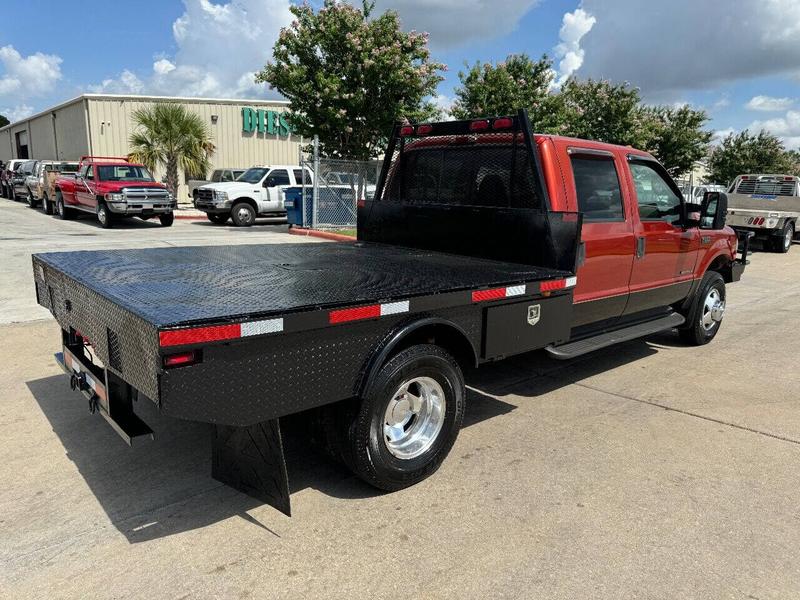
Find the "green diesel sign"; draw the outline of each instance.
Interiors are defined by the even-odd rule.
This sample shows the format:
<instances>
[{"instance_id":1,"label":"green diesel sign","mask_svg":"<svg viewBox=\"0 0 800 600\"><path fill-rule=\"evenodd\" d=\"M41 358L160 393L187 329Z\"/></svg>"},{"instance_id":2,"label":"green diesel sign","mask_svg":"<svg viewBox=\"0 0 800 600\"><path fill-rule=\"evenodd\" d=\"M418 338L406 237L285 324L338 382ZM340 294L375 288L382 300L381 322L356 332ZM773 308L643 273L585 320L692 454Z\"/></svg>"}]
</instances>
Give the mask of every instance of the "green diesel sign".
<instances>
[{"instance_id":1,"label":"green diesel sign","mask_svg":"<svg viewBox=\"0 0 800 600\"><path fill-rule=\"evenodd\" d=\"M287 136L291 134L293 130L286 119L284 112L244 107L242 109L242 128L244 133L251 133L255 131L262 133L275 134L279 136Z\"/></svg>"}]
</instances>

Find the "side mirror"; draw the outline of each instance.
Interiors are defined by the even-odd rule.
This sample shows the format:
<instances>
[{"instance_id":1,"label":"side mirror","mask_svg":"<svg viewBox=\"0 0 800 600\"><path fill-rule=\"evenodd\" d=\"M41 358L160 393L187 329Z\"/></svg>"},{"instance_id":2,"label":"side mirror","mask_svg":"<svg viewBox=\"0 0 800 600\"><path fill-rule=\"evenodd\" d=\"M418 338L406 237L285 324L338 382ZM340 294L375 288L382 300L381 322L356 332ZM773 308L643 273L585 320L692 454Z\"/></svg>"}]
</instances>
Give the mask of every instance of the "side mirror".
<instances>
[{"instance_id":1,"label":"side mirror","mask_svg":"<svg viewBox=\"0 0 800 600\"><path fill-rule=\"evenodd\" d=\"M728 204L727 195L722 192L706 192L703 197L700 214L700 221L699 225L701 229L718 230L725 228Z\"/></svg>"}]
</instances>

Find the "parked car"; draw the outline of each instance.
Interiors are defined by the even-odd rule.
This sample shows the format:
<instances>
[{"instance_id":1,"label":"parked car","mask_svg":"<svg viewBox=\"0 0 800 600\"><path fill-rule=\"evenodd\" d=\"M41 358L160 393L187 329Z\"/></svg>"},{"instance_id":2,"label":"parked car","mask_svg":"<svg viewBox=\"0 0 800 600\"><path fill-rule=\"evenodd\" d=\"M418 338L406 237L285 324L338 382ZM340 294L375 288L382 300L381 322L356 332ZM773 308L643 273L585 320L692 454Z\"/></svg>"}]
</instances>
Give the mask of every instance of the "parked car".
<instances>
[{"instance_id":1,"label":"parked car","mask_svg":"<svg viewBox=\"0 0 800 600\"><path fill-rule=\"evenodd\" d=\"M800 232L800 178L783 174L744 174L736 177L729 190L727 219L729 224L738 231L751 232L774 252L785 253L789 251L793 241Z\"/></svg>"},{"instance_id":2,"label":"parked car","mask_svg":"<svg viewBox=\"0 0 800 600\"><path fill-rule=\"evenodd\" d=\"M22 201L27 201L28 197L27 179L33 172L39 161L35 160L26 160L18 165L11 175L10 181L11 185L12 199Z\"/></svg>"},{"instance_id":3,"label":"parked car","mask_svg":"<svg viewBox=\"0 0 800 600\"><path fill-rule=\"evenodd\" d=\"M28 204L34 208L41 203L44 212L49 215L53 213L55 193L55 181L58 175L74 176L78 169L78 163L74 162L47 160L39 160L36 165L31 175L27 176L26 185L28 192Z\"/></svg>"},{"instance_id":4,"label":"parked car","mask_svg":"<svg viewBox=\"0 0 800 600\"><path fill-rule=\"evenodd\" d=\"M2 196L9 199L14 199L13 188L11 182L13 172L26 160L24 159L12 159L7 162L2 170L0 170L0 191L2 192Z\"/></svg>"},{"instance_id":5,"label":"parked car","mask_svg":"<svg viewBox=\"0 0 800 600\"><path fill-rule=\"evenodd\" d=\"M358 207L358 243L257 245L64 252L33 255L33 268L38 302L50 310L62 329L60 361L71 382L125 439L153 434L134 408L145 401L166 416L213 424L212 477L289 513L290 493L279 428L285 415L318 408L321 441L356 475L377 488L394 492L432 476L454 445L464 417L466 394L463 370L536 349L545 349L553 358L568 359L657 332L677 329L688 344L701 345L715 339L725 314L726 284L739 280L747 261L737 255L737 234L725 224L725 193L708 193L699 211L690 209L665 169L649 154L629 147L532 133L524 110L516 116L396 127L390 137L375 199ZM258 167L231 186L260 187L277 167ZM91 448L101 460L103 448Z\"/></svg>"},{"instance_id":6,"label":"parked car","mask_svg":"<svg viewBox=\"0 0 800 600\"><path fill-rule=\"evenodd\" d=\"M188 194L190 198L195 199L197 190L200 187L211 183L228 182L234 181L247 170L243 168L223 168L214 170L210 179L206 180L192 179L187 182L188 188Z\"/></svg>"},{"instance_id":7,"label":"parked car","mask_svg":"<svg viewBox=\"0 0 800 600\"><path fill-rule=\"evenodd\" d=\"M125 158L84 156L80 159L78 172L73 177L63 173L56 179L55 186L56 215L62 219L71 219L77 211L94 214L103 228L112 228L117 219L136 216L146 220L157 216L164 227L173 225L176 202L164 185L156 181L143 165L130 162Z\"/></svg>"},{"instance_id":8,"label":"parked car","mask_svg":"<svg viewBox=\"0 0 800 600\"><path fill-rule=\"evenodd\" d=\"M292 186L302 185L302 167L295 165L273 165L248 168L236 181L210 184L199 187L193 205L199 210L206 212L208 219L215 224L224 224L230 217L236 226L251 226L259 216L286 216L286 210L284 206L285 196L282 189ZM312 171L305 169L310 181Z\"/></svg>"}]
</instances>

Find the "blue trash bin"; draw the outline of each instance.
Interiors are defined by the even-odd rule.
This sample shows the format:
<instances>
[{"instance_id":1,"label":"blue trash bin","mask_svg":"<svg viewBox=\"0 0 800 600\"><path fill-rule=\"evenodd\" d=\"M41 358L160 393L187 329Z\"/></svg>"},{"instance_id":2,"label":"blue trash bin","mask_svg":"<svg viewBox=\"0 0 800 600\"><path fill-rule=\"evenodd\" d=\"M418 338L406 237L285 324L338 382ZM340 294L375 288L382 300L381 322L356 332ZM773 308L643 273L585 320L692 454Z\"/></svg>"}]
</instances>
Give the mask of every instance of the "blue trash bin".
<instances>
[{"instance_id":1,"label":"blue trash bin","mask_svg":"<svg viewBox=\"0 0 800 600\"><path fill-rule=\"evenodd\" d=\"M303 188L298 186L284 188L285 199L284 206L287 212L287 220L290 225L303 226ZM307 195L310 196L310 189Z\"/></svg>"}]
</instances>

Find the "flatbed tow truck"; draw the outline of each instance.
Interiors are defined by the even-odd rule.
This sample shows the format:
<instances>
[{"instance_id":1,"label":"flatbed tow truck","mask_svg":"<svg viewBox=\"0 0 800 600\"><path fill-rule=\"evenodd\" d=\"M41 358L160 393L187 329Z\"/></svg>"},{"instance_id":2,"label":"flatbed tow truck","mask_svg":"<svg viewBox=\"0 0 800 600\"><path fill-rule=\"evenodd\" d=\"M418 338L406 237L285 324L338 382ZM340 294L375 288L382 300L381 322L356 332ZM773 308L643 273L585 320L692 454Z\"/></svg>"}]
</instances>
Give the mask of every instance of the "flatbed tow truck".
<instances>
[{"instance_id":1,"label":"flatbed tow truck","mask_svg":"<svg viewBox=\"0 0 800 600\"><path fill-rule=\"evenodd\" d=\"M647 214L663 208L666 218L641 225L626 162L642 166L634 177L662 177L661 167L645 153L599 143L532 135L526 112L514 116L394 128L374 200L358 204L358 242L101 251L37 254L33 259L37 298L61 324L63 349L57 356L72 384L128 443L153 433L133 410L137 402L154 402L165 416L214 424L212 476L289 514L288 480L280 436L280 418L315 407L323 414L328 448L360 477L380 489L397 490L421 481L437 469L456 440L465 409L464 369L543 347L556 358L566 359L663 329L680 328L685 339L700 345L715 337L725 311L725 282L738 280L746 262L736 257L736 235L724 225L724 193L704 200L705 217L688 213L679 190L665 178L660 197L648 197ZM649 254L656 256L646 280L636 268ZM676 234L673 247L664 242L666 229ZM621 173L610 180L598 170ZM654 190L654 179L640 189ZM586 182L599 187L590 195ZM564 184L571 168L575 178Z\"/></svg>"}]
</instances>

